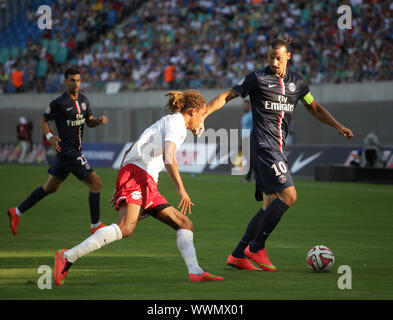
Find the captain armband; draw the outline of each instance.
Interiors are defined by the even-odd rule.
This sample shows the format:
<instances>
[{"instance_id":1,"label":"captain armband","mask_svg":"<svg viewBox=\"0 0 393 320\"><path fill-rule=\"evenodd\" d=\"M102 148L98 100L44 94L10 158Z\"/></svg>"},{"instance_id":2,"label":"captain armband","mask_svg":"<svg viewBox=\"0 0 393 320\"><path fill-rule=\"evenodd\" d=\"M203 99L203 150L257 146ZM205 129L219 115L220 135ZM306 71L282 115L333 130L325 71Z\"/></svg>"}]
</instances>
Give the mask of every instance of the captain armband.
<instances>
[{"instance_id":1,"label":"captain armband","mask_svg":"<svg viewBox=\"0 0 393 320\"><path fill-rule=\"evenodd\" d=\"M301 97L301 103L302 101L303 105L307 106L311 104L314 100L314 98L309 91L302 99Z\"/></svg>"}]
</instances>

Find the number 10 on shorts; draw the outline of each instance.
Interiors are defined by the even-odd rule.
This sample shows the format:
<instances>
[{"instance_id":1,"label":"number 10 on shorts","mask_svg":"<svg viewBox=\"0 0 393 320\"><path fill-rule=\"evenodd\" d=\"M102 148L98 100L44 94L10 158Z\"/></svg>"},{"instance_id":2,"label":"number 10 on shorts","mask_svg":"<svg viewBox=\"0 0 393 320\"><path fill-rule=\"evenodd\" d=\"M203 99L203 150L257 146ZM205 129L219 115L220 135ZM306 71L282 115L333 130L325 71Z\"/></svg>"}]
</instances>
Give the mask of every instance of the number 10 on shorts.
<instances>
[{"instance_id":1,"label":"number 10 on shorts","mask_svg":"<svg viewBox=\"0 0 393 320\"><path fill-rule=\"evenodd\" d=\"M287 168L284 162L283 161L279 161L278 163L278 167L276 164L274 164L270 167L275 171L275 175L277 176L281 176L280 175L287 172Z\"/></svg>"}]
</instances>

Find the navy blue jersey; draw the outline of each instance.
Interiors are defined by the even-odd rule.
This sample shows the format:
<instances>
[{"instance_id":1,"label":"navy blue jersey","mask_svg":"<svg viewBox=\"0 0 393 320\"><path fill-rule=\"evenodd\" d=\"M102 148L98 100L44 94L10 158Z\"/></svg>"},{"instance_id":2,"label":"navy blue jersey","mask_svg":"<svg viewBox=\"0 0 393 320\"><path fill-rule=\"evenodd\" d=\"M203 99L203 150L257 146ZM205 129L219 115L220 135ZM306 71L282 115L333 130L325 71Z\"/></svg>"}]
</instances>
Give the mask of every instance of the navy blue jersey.
<instances>
[{"instance_id":1,"label":"navy blue jersey","mask_svg":"<svg viewBox=\"0 0 393 320\"><path fill-rule=\"evenodd\" d=\"M308 85L302 76L292 71L288 70L284 78L277 77L268 65L264 69L253 72L244 77L241 81L232 88L236 92L243 98L249 95L252 109L253 128L250 143L252 148L261 148L284 152L286 148L285 140L287 136L290 122L297 103L301 99L304 104L310 104L312 100Z\"/></svg>"},{"instance_id":2,"label":"navy blue jersey","mask_svg":"<svg viewBox=\"0 0 393 320\"><path fill-rule=\"evenodd\" d=\"M50 102L49 106L44 113L44 118L47 120L54 120L56 124L57 129L61 142L59 142L62 152L66 150L75 150L80 151L82 146L82 140L84 125L85 122L92 114L87 97L81 94L78 95L78 100L73 100L66 92L64 94L51 102Z\"/></svg>"}]
</instances>

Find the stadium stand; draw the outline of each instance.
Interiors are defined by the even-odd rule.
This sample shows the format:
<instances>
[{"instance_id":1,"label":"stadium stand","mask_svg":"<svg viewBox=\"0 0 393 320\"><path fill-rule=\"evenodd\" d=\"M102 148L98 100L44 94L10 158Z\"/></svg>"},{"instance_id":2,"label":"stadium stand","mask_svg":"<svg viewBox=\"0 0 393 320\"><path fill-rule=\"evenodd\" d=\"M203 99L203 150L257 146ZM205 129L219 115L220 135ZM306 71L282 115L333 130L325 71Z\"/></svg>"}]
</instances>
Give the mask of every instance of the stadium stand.
<instances>
[{"instance_id":1,"label":"stadium stand","mask_svg":"<svg viewBox=\"0 0 393 320\"><path fill-rule=\"evenodd\" d=\"M122 90L144 90L174 88L221 88L231 86L245 74L265 64L269 41L281 35L293 37L293 70L300 72L310 84L393 80L393 3L389 1L364 0L338 1L315 0L311 1L226 0L116 1L62 1L46 0L20 1L0 0L8 5L7 10L1 9L0 16L12 12L1 27L0 40L0 91L15 92L6 75L10 75L16 63L21 62L25 78L23 89L53 92L63 89L55 82L61 83L64 65L78 65L82 70L84 91L102 91L107 83L113 81L121 82ZM45 31L39 30L36 25L36 10L43 1L52 7L53 29ZM337 26L337 5L347 3L352 7L352 29L340 30ZM173 73L176 83L165 81L165 71L171 65L175 66Z\"/></svg>"}]
</instances>

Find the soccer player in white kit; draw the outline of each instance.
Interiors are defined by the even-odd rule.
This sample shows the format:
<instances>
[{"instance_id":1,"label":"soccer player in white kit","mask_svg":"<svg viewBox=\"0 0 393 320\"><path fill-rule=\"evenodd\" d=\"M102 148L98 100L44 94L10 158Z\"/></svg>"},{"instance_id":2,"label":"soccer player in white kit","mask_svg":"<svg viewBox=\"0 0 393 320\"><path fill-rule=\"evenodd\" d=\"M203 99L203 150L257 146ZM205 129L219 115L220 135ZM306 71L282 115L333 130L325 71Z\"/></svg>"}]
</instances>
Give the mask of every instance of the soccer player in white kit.
<instances>
[{"instance_id":1,"label":"soccer player in white kit","mask_svg":"<svg viewBox=\"0 0 393 320\"><path fill-rule=\"evenodd\" d=\"M139 220L150 215L175 229L177 237L177 245L188 269L190 281L216 281L223 280L223 277L213 275L203 270L198 264L193 241L193 225L191 221L186 215L187 211L191 213L192 202L183 185L175 157L176 152L184 141L187 133L187 129L193 131L198 128L203 117L207 110L206 102L203 96L197 90L168 91L169 100L166 106L172 114L163 117L144 131L138 140L134 142L125 154L117 177L116 188L112 201L114 207L119 213L118 222L102 228L78 245L69 250L63 249L57 250L55 258L54 278L57 285L62 285L71 265L79 258L114 241L131 236ZM180 211L169 205L166 199L158 192L157 187L159 173L164 167L176 186L180 199L179 207Z\"/></svg>"}]
</instances>

